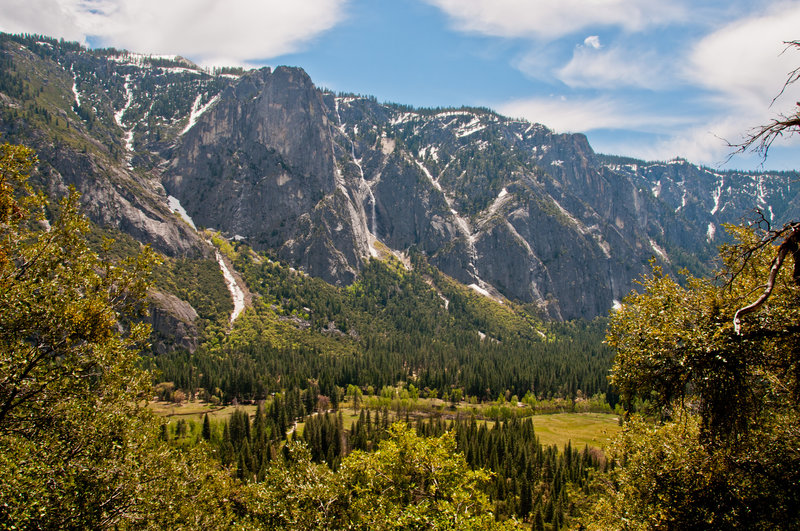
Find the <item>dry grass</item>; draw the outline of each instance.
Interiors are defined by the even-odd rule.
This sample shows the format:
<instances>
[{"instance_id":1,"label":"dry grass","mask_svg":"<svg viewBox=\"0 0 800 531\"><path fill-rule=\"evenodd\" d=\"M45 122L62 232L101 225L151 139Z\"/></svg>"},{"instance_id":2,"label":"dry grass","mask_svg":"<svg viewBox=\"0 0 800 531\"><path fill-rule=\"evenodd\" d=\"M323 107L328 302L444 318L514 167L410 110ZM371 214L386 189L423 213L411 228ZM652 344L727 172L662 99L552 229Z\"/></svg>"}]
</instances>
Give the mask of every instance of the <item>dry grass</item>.
<instances>
[{"instance_id":1,"label":"dry grass","mask_svg":"<svg viewBox=\"0 0 800 531\"><path fill-rule=\"evenodd\" d=\"M570 440L573 448L581 449L586 445L603 449L607 446L611 439L619 433L621 429L618 423L618 416L599 413L557 413L559 414L539 415L533 417L535 433L543 445L557 445L561 450Z\"/></svg>"},{"instance_id":2,"label":"dry grass","mask_svg":"<svg viewBox=\"0 0 800 531\"><path fill-rule=\"evenodd\" d=\"M252 417L256 411L256 405L230 406L214 406L208 403L199 401L187 402L180 404L169 402L152 401L148 403L148 407L158 416L174 420L181 418L187 421L202 421L204 415L208 414L211 420L226 420L237 408L246 410Z\"/></svg>"}]
</instances>

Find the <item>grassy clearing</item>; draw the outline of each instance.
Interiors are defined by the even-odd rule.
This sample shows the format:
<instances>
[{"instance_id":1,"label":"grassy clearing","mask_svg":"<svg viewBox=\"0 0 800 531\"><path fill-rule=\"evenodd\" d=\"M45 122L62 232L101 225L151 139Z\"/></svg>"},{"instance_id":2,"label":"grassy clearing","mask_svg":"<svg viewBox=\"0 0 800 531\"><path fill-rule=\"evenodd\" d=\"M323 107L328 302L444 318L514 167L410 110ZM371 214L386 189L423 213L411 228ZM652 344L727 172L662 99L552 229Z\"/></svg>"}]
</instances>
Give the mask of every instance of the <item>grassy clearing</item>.
<instances>
[{"instance_id":1,"label":"grassy clearing","mask_svg":"<svg viewBox=\"0 0 800 531\"><path fill-rule=\"evenodd\" d=\"M341 411L343 418L343 425L344 429L349 431L354 423L358 420L359 414L354 412L351 408L343 408L338 411ZM305 426L305 422L297 423L296 432L298 436L302 436Z\"/></svg>"},{"instance_id":2,"label":"grassy clearing","mask_svg":"<svg viewBox=\"0 0 800 531\"><path fill-rule=\"evenodd\" d=\"M557 413L559 414L539 415L534 416L533 420L535 432L543 445L557 445L560 450L571 440L573 448L581 449L586 445L603 449L607 447L610 440L620 432L621 428L618 424L618 417L614 415L595 413Z\"/></svg>"},{"instance_id":3,"label":"grassy clearing","mask_svg":"<svg viewBox=\"0 0 800 531\"><path fill-rule=\"evenodd\" d=\"M185 402L179 405L171 402L152 401L148 403L148 407L158 416L173 420L183 419L188 422L193 421L197 421L202 422L203 416L207 413L211 420L227 420L236 409L243 409L247 411L249 415L254 416L256 411L256 405L224 406L214 406L208 403L199 401Z\"/></svg>"},{"instance_id":4,"label":"grassy clearing","mask_svg":"<svg viewBox=\"0 0 800 531\"><path fill-rule=\"evenodd\" d=\"M600 413L556 413L532 416L537 437L543 445L555 445L561 450L570 440L574 448L582 449L585 445L602 449L606 448L611 439L619 433L618 416ZM206 412L214 425L226 420L237 408L245 410L253 417L256 410L256 405L224 406L214 406L200 401L186 402L180 405L169 402L152 401L147 406L157 415L163 417L172 422L182 419L189 423L201 424ZM350 407L342 407L344 429L348 430L359 417ZM449 410L443 402L434 406L437 415L443 413L447 416L455 414L455 410ZM430 412L421 414L417 411L411 415L411 419L429 416ZM403 420L405 415L398 416L390 410L391 420ZM472 408L465 405L459 409L460 414L469 413ZM297 423L297 435L303 434L304 423ZM490 426L493 421L486 421Z\"/></svg>"}]
</instances>

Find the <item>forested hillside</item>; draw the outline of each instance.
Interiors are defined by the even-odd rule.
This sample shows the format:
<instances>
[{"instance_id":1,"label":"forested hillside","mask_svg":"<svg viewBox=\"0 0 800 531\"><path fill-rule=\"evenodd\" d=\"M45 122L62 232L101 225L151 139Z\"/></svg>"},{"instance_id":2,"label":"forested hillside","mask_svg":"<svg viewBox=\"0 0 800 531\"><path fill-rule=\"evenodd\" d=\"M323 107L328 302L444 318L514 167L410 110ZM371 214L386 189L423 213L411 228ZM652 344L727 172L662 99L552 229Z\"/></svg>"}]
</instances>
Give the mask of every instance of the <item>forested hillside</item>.
<instances>
[{"instance_id":1,"label":"forested hillside","mask_svg":"<svg viewBox=\"0 0 800 531\"><path fill-rule=\"evenodd\" d=\"M10 143L0 144L0 528L5 529L697 529L795 529L800 527L800 370L800 227L796 221L797 175L718 172L679 161L654 163L597 155L581 135L558 135L540 125L505 118L487 109L418 109L318 90L300 68L206 71L180 58L145 57L118 50L94 50L44 37L0 35L0 130ZM587 423L594 412L621 433L611 444L602 426L587 445L542 443L542 415L566 415ZM726 224L757 206L757 224L737 226ZM784 127L797 129L796 114Z\"/></svg>"},{"instance_id":2,"label":"forested hillside","mask_svg":"<svg viewBox=\"0 0 800 531\"><path fill-rule=\"evenodd\" d=\"M376 389L399 384L415 386L426 394L443 397L456 393L488 401L506 393L523 397L527 392L543 398L574 398L579 391L586 396L608 392L606 377L611 353L600 343L605 323L546 324L511 302L499 303L477 294L428 266L420 255L413 257L411 269L391 257L388 261L372 260L356 283L347 288L338 288L260 256L241 243L232 252L233 262L246 279L249 289L259 296L253 308L237 320L228 336L208 342L192 354L181 350L152 359L163 378L194 394L200 388L225 402L261 400L278 391L296 388L305 389L315 380L322 394L334 398L350 385Z\"/></svg>"},{"instance_id":3,"label":"forested hillside","mask_svg":"<svg viewBox=\"0 0 800 531\"><path fill-rule=\"evenodd\" d=\"M150 301L157 310L158 351L197 347L199 333L218 316L218 308L179 276L213 265L213 253L201 230L212 227L229 240L238 240L280 262L341 287L354 283L371 259L387 251L399 256L417 252L441 272L482 294L519 302L549 320L604 317L648 269L651 257L673 275L685 267L695 274L708 274L716 245L727 238L723 225L752 216L756 206L771 224L779 225L798 215L796 174L723 171L700 167L681 160L650 162L595 154L584 135L556 134L544 125L507 118L485 108L416 109L371 98L320 90L302 69L282 66L257 70L203 69L180 57L152 57L115 49L94 50L43 36L1 34L0 129L6 140L36 149L42 163L33 178L54 197L60 197L71 184L80 191L86 215L105 232L126 235L169 258L164 265L182 268L177 276L168 272ZM189 214L195 226L183 222L172 212L177 208ZM175 263L174 259L198 261L193 265ZM204 276L222 287L223 278Z\"/></svg>"}]
</instances>

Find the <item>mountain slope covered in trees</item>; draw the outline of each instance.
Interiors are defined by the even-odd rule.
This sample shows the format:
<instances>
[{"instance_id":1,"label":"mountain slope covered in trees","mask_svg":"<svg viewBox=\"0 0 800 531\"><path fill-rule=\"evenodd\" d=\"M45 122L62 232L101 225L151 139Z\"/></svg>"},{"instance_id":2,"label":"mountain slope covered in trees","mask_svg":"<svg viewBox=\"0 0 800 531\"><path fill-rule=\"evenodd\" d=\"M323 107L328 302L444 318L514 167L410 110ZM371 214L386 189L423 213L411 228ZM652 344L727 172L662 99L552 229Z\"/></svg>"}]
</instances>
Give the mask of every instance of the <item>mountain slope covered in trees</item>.
<instances>
[{"instance_id":1,"label":"mountain slope covered in trees","mask_svg":"<svg viewBox=\"0 0 800 531\"><path fill-rule=\"evenodd\" d=\"M485 109L418 109L319 90L302 70L295 68L205 71L180 58L147 57L116 50L93 50L43 37L3 35L1 95L3 137L36 148L42 163L38 180L56 195L71 183L82 192L87 215L101 227L123 232L169 256L210 260L213 251L171 211L175 197L199 226L220 230L230 239L239 239L274 258L334 284L347 285L355 281L369 259L387 248L397 255L413 250L423 253L431 265L477 292L530 305L540 315L557 320L603 315L633 287L633 280L648 270L648 260L654 256L668 272L687 267L698 274L708 270L715 245L726 238L722 224L738 221L756 205L774 225L797 216L797 185L791 176L717 171L680 161L646 162L594 154L583 135L555 134L542 125L509 119ZM173 290L185 303L196 304Z\"/></svg>"},{"instance_id":2,"label":"mountain slope covered in trees","mask_svg":"<svg viewBox=\"0 0 800 531\"><path fill-rule=\"evenodd\" d=\"M795 176L716 172L679 161L652 163L595 155L581 136L561 135L481 109L420 110L318 91L300 69L206 72L179 58L147 58L113 50L93 51L40 36L2 36L0 80L3 134L40 150L38 165L29 149L4 143L0 157L0 527L30 528L501 529L619 528L792 529L798 527L798 262L797 223L770 230L797 213ZM624 430L607 457L597 450L541 446L529 416L542 403L571 409L593 403L607 410L621 392ZM200 425L159 420L144 405L157 379L170 379L154 389L163 398L256 403L253 417L240 408L227 420ZM735 219L747 205L757 207L771 227L733 229L734 243L723 248L717 279L671 275L681 265L702 273L721 222ZM603 320L557 322L568 317L601 315L646 266L641 292L623 297L602 345ZM247 310L232 323L226 285L232 278L246 288ZM345 428L341 405L345 399L362 414ZM156 347L143 352L150 330L141 322L149 309ZM204 230L171 210L179 206L174 194ZM616 355L609 389L610 347Z\"/></svg>"}]
</instances>

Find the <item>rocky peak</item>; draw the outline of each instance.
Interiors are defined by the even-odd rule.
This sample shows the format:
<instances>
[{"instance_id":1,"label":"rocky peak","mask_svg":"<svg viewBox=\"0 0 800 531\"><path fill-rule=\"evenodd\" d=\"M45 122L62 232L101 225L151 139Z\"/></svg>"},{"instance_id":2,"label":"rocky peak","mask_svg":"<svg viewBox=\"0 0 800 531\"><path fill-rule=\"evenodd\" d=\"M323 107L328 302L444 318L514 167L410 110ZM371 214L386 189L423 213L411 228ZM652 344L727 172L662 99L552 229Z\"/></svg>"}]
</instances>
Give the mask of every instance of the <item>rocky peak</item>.
<instances>
[{"instance_id":1,"label":"rocky peak","mask_svg":"<svg viewBox=\"0 0 800 531\"><path fill-rule=\"evenodd\" d=\"M481 293L528 302L556 320L603 315L634 286L633 280L648 270L653 256L671 273L685 266L700 274L723 235L722 223L736 222L756 205L774 225L800 216L796 174L776 175L715 171L682 161L646 162L595 154L584 135L556 134L543 125L505 118L487 109L419 109L377 102L375 98L337 95L320 91L302 69L286 67L229 73L210 73L180 60L159 59L112 51L91 51L54 41L43 44L5 37L2 51L40 87L38 96L10 89L0 95L1 106L11 115L35 102L42 115L3 122L7 139L33 144L48 167L52 187L76 184L84 193L91 218L114 226L171 254L204 252L200 238L166 208L166 194L175 195L198 226L213 227L329 282L346 284L354 280L366 261L388 250L401 254L413 248L424 252L432 265ZM14 70L5 72L5 87L17 87Z\"/></svg>"}]
</instances>

